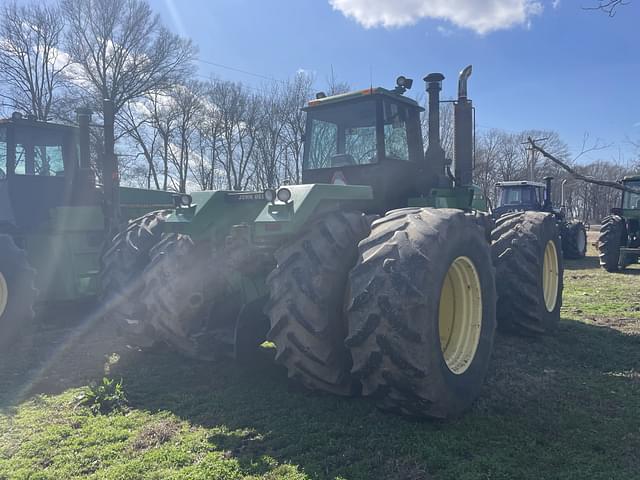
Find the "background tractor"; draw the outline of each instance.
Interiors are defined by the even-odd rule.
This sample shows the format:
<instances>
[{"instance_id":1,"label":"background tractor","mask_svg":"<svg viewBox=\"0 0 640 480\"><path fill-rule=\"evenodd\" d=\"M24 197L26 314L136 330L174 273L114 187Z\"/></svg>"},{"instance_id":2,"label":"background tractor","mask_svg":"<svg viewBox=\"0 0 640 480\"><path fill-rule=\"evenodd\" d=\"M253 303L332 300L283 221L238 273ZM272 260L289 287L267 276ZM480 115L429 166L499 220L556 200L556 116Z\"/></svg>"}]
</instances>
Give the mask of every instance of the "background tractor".
<instances>
[{"instance_id":1,"label":"background tractor","mask_svg":"<svg viewBox=\"0 0 640 480\"><path fill-rule=\"evenodd\" d=\"M597 243L600 265L609 272L614 272L626 268L629 264L637 263L640 256L640 194L623 191L621 204L620 208L613 208L610 215L602 219L599 238ZM623 185L631 188L640 189L640 176L629 176L622 180Z\"/></svg>"},{"instance_id":2,"label":"background tractor","mask_svg":"<svg viewBox=\"0 0 640 480\"><path fill-rule=\"evenodd\" d=\"M445 417L463 412L477 396L487 370L496 324L496 308L508 327L529 332L548 332L558 320L562 291L562 259L556 223L551 214L532 212L521 213L492 233L492 222L479 189L472 186L473 148L473 106L466 94L471 66L461 71L455 110L455 165L446 159L440 140L439 94L444 76L436 72L425 77L429 99L429 142L425 153L419 120L423 108L403 95L413 81L399 76L396 89L374 88L328 97L321 92L305 108L307 116L302 184L257 192L196 192L165 218L162 239L151 250L138 293L111 310L122 331L138 339L164 341L183 354L200 359L241 358L266 340L275 344L277 362L306 387L344 395L361 393L375 397L382 408L418 416ZM509 281L496 283L495 270L524 277L516 302L496 301L496 288L501 297L509 294ZM116 273L119 260L108 253L105 258ZM525 308L525 319L508 320Z\"/></svg>"},{"instance_id":3,"label":"background tractor","mask_svg":"<svg viewBox=\"0 0 640 480\"><path fill-rule=\"evenodd\" d=\"M5 348L25 326L29 326L34 315L33 307L36 302L73 302L94 297L99 293L100 256L105 246L107 222L103 210L103 189L96 184L89 158L89 128L91 112L81 109L78 113L79 127L36 121L16 113L10 119L0 120L0 342ZM149 211L173 206L173 200L170 193L127 188L120 188L123 219L135 218Z\"/></svg>"},{"instance_id":4,"label":"background tractor","mask_svg":"<svg viewBox=\"0 0 640 480\"><path fill-rule=\"evenodd\" d=\"M562 240L562 247L564 258L571 259L580 259L586 256L587 240L586 229L583 221L568 221L563 206L554 206L551 196L551 185L552 177L545 177L545 183L526 181L506 181L497 183L497 205L492 214L497 218L508 213L519 211L529 211L548 212L554 215L558 223Z\"/></svg>"}]
</instances>

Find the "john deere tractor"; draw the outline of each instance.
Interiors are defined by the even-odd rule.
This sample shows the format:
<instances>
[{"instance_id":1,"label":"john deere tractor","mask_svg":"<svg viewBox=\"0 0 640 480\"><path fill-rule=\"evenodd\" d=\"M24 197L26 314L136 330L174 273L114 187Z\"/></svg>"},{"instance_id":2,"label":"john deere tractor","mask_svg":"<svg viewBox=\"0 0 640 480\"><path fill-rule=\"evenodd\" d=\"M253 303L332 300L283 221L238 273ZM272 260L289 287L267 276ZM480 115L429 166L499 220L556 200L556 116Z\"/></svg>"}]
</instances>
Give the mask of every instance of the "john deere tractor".
<instances>
[{"instance_id":1,"label":"john deere tractor","mask_svg":"<svg viewBox=\"0 0 640 480\"><path fill-rule=\"evenodd\" d=\"M492 214L497 218L507 213L518 211L531 211L548 212L554 215L558 223L562 240L562 247L564 258L571 259L580 259L585 257L587 245L586 229L583 222L577 221L568 221L563 207L554 206L551 196L551 187L552 177L545 177L545 183L529 181L505 181L496 183L498 203Z\"/></svg>"},{"instance_id":2,"label":"john deere tractor","mask_svg":"<svg viewBox=\"0 0 640 480\"><path fill-rule=\"evenodd\" d=\"M106 238L102 188L96 185L94 174L89 165L89 132L90 112L82 109L79 113L79 127L36 121L16 113L10 119L0 120L0 343L4 348L12 343L18 333L32 322L35 302L73 302L94 297L99 291L100 256L105 245ZM154 209L171 207L175 204L170 193L121 188L122 211L124 219L135 218Z\"/></svg>"},{"instance_id":3,"label":"john deere tractor","mask_svg":"<svg viewBox=\"0 0 640 480\"><path fill-rule=\"evenodd\" d=\"M114 307L114 318L131 337L164 341L187 356L203 359L242 357L267 339L276 346L275 360L286 368L290 376L309 388L345 395L360 394L374 396L382 408L416 416L445 417L461 413L478 396L492 351L497 310L508 326L533 332L548 331L557 320L562 291L562 263L556 223L550 214L527 211L492 233L492 223L479 190L472 186L473 142L472 104L466 95L471 66L461 72L455 111L455 166L447 160L440 142L439 97L444 76L436 72L425 77L429 99L429 144L424 152L420 124L421 107L403 94L413 81L399 76L396 89L372 88L336 96L318 95L308 105L302 184L255 192L197 192L182 201L161 226L163 239L152 248L141 288L126 305ZM496 290L508 292L512 276L522 276L523 291L497 304ZM496 284L495 271L509 263L508 278ZM508 319L524 311L525 318Z\"/></svg>"},{"instance_id":4,"label":"john deere tractor","mask_svg":"<svg viewBox=\"0 0 640 480\"><path fill-rule=\"evenodd\" d=\"M610 272L614 272L624 269L631 264L637 263L640 256L640 194L623 191L621 206L611 209L611 214L602 220L598 244L600 266ZM622 181L623 185L640 190L640 175L625 177Z\"/></svg>"}]
</instances>

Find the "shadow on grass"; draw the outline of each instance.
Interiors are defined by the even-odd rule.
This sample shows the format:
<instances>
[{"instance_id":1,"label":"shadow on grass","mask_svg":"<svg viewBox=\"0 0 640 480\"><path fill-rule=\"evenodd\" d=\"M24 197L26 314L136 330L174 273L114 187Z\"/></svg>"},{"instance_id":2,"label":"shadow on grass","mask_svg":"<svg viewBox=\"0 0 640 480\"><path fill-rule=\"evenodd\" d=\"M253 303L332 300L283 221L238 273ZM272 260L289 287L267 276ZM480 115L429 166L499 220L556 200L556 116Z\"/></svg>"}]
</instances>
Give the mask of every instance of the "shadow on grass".
<instances>
[{"instance_id":1,"label":"shadow on grass","mask_svg":"<svg viewBox=\"0 0 640 480\"><path fill-rule=\"evenodd\" d=\"M584 258L579 260L573 260L565 259L564 262L565 271L590 270L598 270L601 268L599 264L599 258L593 255L589 255ZM640 275L640 268L636 265L632 265L618 272L610 273L613 275L629 275L633 276Z\"/></svg>"},{"instance_id":2,"label":"shadow on grass","mask_svg":"<svg viewBox=\"0 0 640 480\"><path fill-rule=\"evenodd\" d=\"M573 260L565 259L564 262L565 271L576 270L585 270L600 269L598 256L587 256L582 259L577 260Z\"/></svg>"},{"instance_id":3,"label":"shadow on grass","mask_svg":"<svg viewBox=\"0 0 640 480\"><path fill-rule=\"evenodd\" d=\"M217 427L208 438L212 448L237 458L244 473L258 475L270 471L269 457L297 466L311 478L332 479L339 477L351 479L390 478L396 479L547 478L632 478L640 467L636 452L640 449L637 412L640 408L640 337L625 335L612 328L564 320L556 335L537 340L497 335L493 362L481 397L467 415L449 422L416 421L379 412L369 399L345 398L307 392L288 382L285 372L270 361L269 352L251 365L240 366L229 362L210 364L189 361L162 350L123 353L112 374L123 379L132 407L153 412L168 411L198 427ZM69 346L48 366L46 379L17 386L24 396L39 393L53 394L86 383L89 376L98 381L105 356L111 346L98 328L76 345ZM52 341L56 335L40 336L39 341ZM16 404L18 396L4 405ZM4 367L0 378L9 374Z\"/></svg>"}]
</instances>

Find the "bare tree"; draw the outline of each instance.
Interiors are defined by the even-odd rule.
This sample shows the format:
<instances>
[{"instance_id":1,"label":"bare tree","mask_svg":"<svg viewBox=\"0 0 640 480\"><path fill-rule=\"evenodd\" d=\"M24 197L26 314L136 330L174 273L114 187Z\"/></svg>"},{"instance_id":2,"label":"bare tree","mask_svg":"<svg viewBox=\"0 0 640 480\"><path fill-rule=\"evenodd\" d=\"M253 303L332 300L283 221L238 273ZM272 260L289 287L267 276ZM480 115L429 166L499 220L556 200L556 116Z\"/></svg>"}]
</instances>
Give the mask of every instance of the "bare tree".
<instances>
[{"instance_id":1,"label":"bare tree","mask_svg":"<svg viewBox=\"0 0 640 480\"><path fill-rule=\"evenodd\" d=\"M113 127L115 118L126 103L154 91L160 91L179 84L192 68L191 61L195 54L195 48L190 41L181 38L162 26L158 15L153 13L146 0L61 0L62 9L69 22L66 38L66 48L72 60L77 65L80 78L76 80L85 89L91 92L97 105L102 105L105 141L103 165L108 218L117 218L117 191L111 183L117 184L117 161L114 154L115 135Z\"/></svg>"},{"instance_id":2,"label":"bare tree","mask_svg":"<svg viewBox=\"0 0 640 480\"><path fill-rule=\"evenodd\" d=\"M64 18L57 6L35 3L19 5L14 1L4 5L0 10L0 77L6 87L0 95L17 109L34 116L40 120L46 120L50 115L56 92L64 82L64 72L69 64L68 56L60 52L61 35L65 25Z\"/></svg>"},{"instance_id":3,"label":"bare tree","mask_svg":"<svg viewBox=\"0 0 640 480\"><path fill-rule=\"evenodd\" d=\"M622 6L627 5L631 2L627 0L599 0L596 5L586 6L582 9L589 10L600 10L604 12L611 17L615 16L619 7Z\"/></svg>"},{"instance_id":4,"label":"bare tree","mask_svg":"<svg viewBox=\"0 0 640 480\"><path fill-rule=\"evenodd\" d=\"M302 73L298 73L292 81L286 83L285 87L284 112L284 118L285 128L283 134L283 140L286 144L286 163L284 166L284 178L298 184L301 180L303 149L306 121L306 114L302 109L310 98L312 94L313 78L309 75Z\"/></svg>"},{"instance_id":5,"label":"bare tree","mask_svg":"<svg viewBox=\"0 0 640 480\"><path fill-rule=\"evenodd\" d=\"M336 95L349 92L351 88L349 83L338 79L334 72L333 66L331 66L330 74L327 76L326 81L328 89L327 93L329 96Z\"/></svg>"},{"instance_id":6,"label":"bare tree","mask_svg":"<svg viewBox=\"0 0 640 480\"><path fill-rule=\"evenodd\" d=\"M154 118L152 113L154 109L152 102L153 96L149 96L138 101L129 102L122 108L121 113L118 118L118 124L123 133L131 138L136 146L141 150L140 154L143 156L147 163L147 170L145 174L146 180L146 188L151 188L152 181L155 189L160 189L160 184L156 164L156 159L159 141L159 133L158 129L154 127L153 120Z\"/></svg>"}]
</instances>

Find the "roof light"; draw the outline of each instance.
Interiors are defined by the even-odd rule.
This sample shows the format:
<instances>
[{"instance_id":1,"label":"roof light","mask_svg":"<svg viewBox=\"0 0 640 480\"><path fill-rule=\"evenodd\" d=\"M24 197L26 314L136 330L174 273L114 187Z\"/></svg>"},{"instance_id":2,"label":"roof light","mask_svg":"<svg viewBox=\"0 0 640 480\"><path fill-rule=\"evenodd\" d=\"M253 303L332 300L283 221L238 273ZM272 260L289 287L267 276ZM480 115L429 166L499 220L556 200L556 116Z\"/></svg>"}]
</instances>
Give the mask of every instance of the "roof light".
<instances>
[{"instance_id":1,"label":"roof light","mask_svg":"<svg viewBox=\"0 0 640 480\"><path fill-rule=\"evenodd\" d=\"M411 89L413 82L413 80L405 77L401 75L401 76L397 77L396 82L396 83L398 87L402 87L406 89Z\"/></svg>"}]
</instances>

